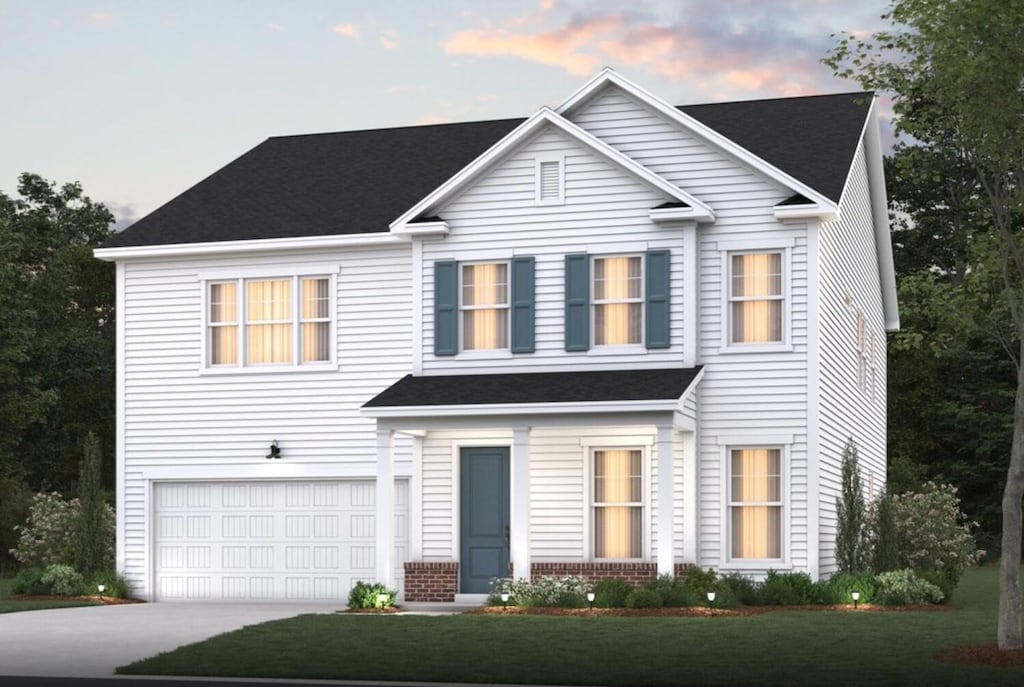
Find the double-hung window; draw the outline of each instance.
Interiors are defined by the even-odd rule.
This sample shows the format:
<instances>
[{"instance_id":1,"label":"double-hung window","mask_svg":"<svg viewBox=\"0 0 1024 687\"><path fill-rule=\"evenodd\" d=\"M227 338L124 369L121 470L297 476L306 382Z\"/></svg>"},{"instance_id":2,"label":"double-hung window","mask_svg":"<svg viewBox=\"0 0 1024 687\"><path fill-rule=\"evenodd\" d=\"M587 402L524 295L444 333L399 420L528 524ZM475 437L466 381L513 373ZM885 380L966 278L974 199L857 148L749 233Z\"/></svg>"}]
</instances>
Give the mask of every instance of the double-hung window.
<instances>
[{"instance_id":1,"label":"double-hung window","mask_svg":"<svg viewBox=\"0 0 1024 687\"><path fill-rule=\"evenodd\" d=\"M330 362L331 316L330 278L321 275L209 281L207 287L207 366L214 368L285 365L303 365Z\"/></svg>"},{"instance_id":2,"label":"double-hung window","mask_svg":"<svg viewBox=\"0 0 1024 687\"><path fill-rule=\"evenodd\" d=\"M730 253L729 260L728 298L729 304L729 344L779 344L784 342L783 317L784 302L783 281L783 254L779 252Z\"/></svg>"},{"instance_id":3,"label":"double-hung window","mask_svg":"<svg viewBox=\"0 0 1024 687\"><path fill-rule=\"evenodd\" d=\"M598 559L618 559L641 558L643 548L643 458L641 450L625 449L594 450L593 457L593 515L594 557Z\"/></svg>"},{"instance_id":4,"label":"double-hung window","mask_svg":"<svg viewBox=\"0 0 1024 687\"><path fill-rule=\"evenodd\" d=\"M779 447L729 448L729 505L731 556L733 560L753 559L751 560L782 559L782 514L783 510L782 489L782 451Z\"/></svg>"},{"instance_id":5,"label":"double-hung window","mask_svg":"<svg viewBox=\"0 0 1024 687\"><path fill-rule=\"evenodd\" d=\"M466 351L504 349L509 348L509 292L508 263L462 264L462 297L461 301L462 321L462 349Z\"/></svg>"},{"instance_id":6,"label":"double-hung window","mask_svg":"<svg viewBox=\"0 0 1024 687\"><path fill-rule=\"evenodd\" d=\"M593 311L594 345L599 346L634 345L643 344L644 281L643 274L643 259L639 256L594 257L593 264Z\"/></svg>"}]
</instances>

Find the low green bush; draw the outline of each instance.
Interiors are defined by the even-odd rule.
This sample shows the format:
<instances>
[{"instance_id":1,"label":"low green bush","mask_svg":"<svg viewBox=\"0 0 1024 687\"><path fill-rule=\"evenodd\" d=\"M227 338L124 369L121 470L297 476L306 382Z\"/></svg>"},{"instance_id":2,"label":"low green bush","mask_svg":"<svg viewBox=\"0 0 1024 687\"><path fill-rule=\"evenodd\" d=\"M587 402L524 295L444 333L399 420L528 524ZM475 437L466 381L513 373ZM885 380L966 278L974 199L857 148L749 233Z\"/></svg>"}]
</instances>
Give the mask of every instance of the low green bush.
<instances>
[{"instance_id":1,"label":"low green bush","mask_svg":"<svg viewBox=\"0 0 1024 687\"><path fill-rule=\"evenodd\" d=\"M812 603L819 605L835 605L841 603L841 595L830 585L828 580L823 579L814 582L812 588Z\"/></svg>"},{"instance_id":2,"label":"low green bush","mask_svg":"<svg viewBox=\"0 0 1024 687\"><path fill-rule=\"evenodd\" d=\"M736 608L739 604L737 598L729 584L718 581L711 591L715 591L715 599L711 606L720 609L729 609ZM707 604L706 593L701 603Z\"/></svg>"},{"instance_id":3,"label":"low green bush","mask_svg":"<svg viewBox=\"0 0 1024 687\"><path fill-rule=\"evenodd\" d=\"M702 599L689 587L677 577L672 586L663 598L663 605L669 607L689 607L702 605L706 598Z\"/></svg>"},{"instance_id":4,"label":"low green bush","mask_svg":"<svg viewBox=\"0 0 1024 687\"><path fill-rule=\"evenodd\" d=\"M121 575L112 571L104 571L96 573L92 577L89 586L89 594L101 594L98 590L98 585L103 585L105 589L102 593L103 596L117 598L128 598L129 590L126 579Z\"/></svg>"},{"instance_id":5,"label":"low green bush","mask_svg":"<svg viewBox=\"0 0 1024 687\"><path fill-rule=\"evenodd\" d=\"M765 580L761 587L761 597L765 605L801 605L813 603L815 595L814 583L808 574L801 572L790 572L782 573L769 569Z\"/></svg>"},{"instance_id":6,"label":"low green bush","mask_svg":"<svg viewBox=\"0 0 1024 687\"><path fill-rule=\"evenodd\" d=\"M911 569L903 569L879 574L876 578L877 584L877 596L876 601L885 605L904 605L928 603L940 603L943 599L943 593L939 587L915 575Z\"/></svg>"},{"instance_id":7,"label":"low green bush","mask_svg":"<svg viewBox=\"0 0 1024 687\"><path fill-rule=\"evenodd\" d=\"M71 566L62 564L53 564L47 566L40 578L40 582L48 588L51 594L62 596L76 596L85 593L84 577Z\"/></svg>"},{"instance_id":8,"label":"low green bush","mask_svg":"<svg viewBox=\"0 0 1024 687\"><path fill-rule=\"evenodd\" d=\"M699 599L705 599L707 592L714 589L717 581L717 575L713 569L704 570L699 567L692 567L687 569L677 578L684 585L690 589Z\"/></svg>"},{"instance_id":9,"label":"low green bush","mask_svg":"<svg viewBox=\"0 0 1024 687\"><path fill-rule=\"evenodd\" d=\"M954 590L958 584L945 573L940 571L915 571L916 576L934 585L940 589L943 595L943 598L940 603L946 604L950 603Z\"/></svg>"},{"instance_id":10,"label":"low green bush","mask_svg":"<svg viewBox=\"0 0 1024 687\"><path fill-rule=\"evenodd\" d=\"M626 579L615 577L601 579L597 582L593 589L595 595L594 606L601 608L621 608L626 606L626 600L629 594L634 589Z\"/></svg>"},{"instance_id":11,"label":"low green bush","mask_svg":"<svg viewBox=\"0 0 1024 687\"><path fill-rule=\"evenodd\" d=\"M755 606L762 605L761 592L760 585L754 580L739 573L734 572L720 578L718 588L723 586L728 587L740 605Z\"/></svg>"},{"instance_id":12,"label":"low green bush","mask_svg":"<svg viewBox=\"0 0 1024 687\"><path fill-rule=\"evenodd\" d=\"M835 600L829 603L842 604L853 604L852 593L857 590L860 594L859 603L873 603L876 595L876 584L875 576L869 573L837 573L827 583L833 594Z\"/></svg>"},{"instance_id":13,"label":"low green bush","mask_svg":"<svg viewBox=\"0 0 1024 687\"><path fill-rule=\"evenodd\" d=\"M627 608L657 608L663 605L661 597L658 592L650 588L642 587L633 590L627 597L626 604Z\"/></svg>"},{"instance_id":14,"label":"low green bush","mask_svg":"<svg viewBox=\"0 0 1024 687\"><path fill-rule=\"evenodd\" d=\"M348 609L376 609L394 606L397 592L389 589L383 583L375 583L371 584L358 581L350 591L348 602Z\"/></svg>"},{"instance_id":15,"label":"low green bush","mask_svg":"<svg viewBox=\"0 0 1024 687\"><path fill-rule=\"evenodd\" d=\"M11 593L19 595L48 595L51 593L49 587L42 582L43 569L36 567L22 568L17 574L12 584Z\"/></svg>"},{"instance_id":16,"label":"low green bush","mask_svg":"<svg viewBox=\"0 0 1024 687\"><path fill-rule=\"evenodd\" d=\"M670 596L677 580L672 575L664 574L649 579L642 588L651 590L658 594L662 601L662 606L666 600Z\"/></svg>"}]
</instances>

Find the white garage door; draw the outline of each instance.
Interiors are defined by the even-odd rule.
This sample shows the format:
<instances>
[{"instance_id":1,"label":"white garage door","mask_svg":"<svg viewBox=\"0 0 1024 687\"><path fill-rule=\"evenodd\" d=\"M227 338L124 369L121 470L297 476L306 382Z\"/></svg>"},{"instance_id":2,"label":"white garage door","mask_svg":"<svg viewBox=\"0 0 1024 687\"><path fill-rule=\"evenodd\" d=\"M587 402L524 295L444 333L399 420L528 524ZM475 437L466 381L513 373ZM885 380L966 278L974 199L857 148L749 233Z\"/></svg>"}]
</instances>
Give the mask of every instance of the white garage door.
<instances>
[{"instance_id":1,"label":"white garage door","mask_svg":"<svg viewBox=\"0 0 1024 687\"><path fill-rule=\"evenodd\" d=\"M293 481L285 482L212 482L162 483L155 485L154 512L156 599L162 600L264 601L277 600L315 600L346 601L350 588L359 580L375 582L375 483L371 481ZM398 481L395 492L396 579L391 584L398 588L407 544L408 500L407 482Z\"/></svg>"}]
</instances>

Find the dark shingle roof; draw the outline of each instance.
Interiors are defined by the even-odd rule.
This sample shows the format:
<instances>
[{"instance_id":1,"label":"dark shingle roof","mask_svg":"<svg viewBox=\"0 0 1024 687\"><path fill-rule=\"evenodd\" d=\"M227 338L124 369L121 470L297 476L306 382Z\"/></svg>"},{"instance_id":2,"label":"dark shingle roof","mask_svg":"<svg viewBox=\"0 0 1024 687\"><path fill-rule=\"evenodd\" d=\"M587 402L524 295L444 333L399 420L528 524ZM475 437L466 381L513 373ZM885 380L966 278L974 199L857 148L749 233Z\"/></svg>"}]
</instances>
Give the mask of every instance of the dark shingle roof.
<instances>
[{"instance_id":1,"label":"dark shingle roof","mask_svg":"<svg viewBox=\"0 0 1024 687\"><path fill-rule=\"evenodd\" d=\"M701 367L691 368L534 373L417 376L407 375L366 403L364 407L435 406L459 405L560 403L598 401L660 400L678 399L695 379Z\"/></svg>"},{"instance_id":2,"label":"dark shingle roof","mask_svg":"<svg viewBox=\"0 0 1024 687\"><path fill-rule=\"evenodd\" d=\"M501 120L270 138L105 242L104 248L221 241L386 232L390 223L522 122L522 118ZM841 193L866 116L871 94L846 94L687 106L678 108L837 202Z\"/></svg>"}]
</instances>

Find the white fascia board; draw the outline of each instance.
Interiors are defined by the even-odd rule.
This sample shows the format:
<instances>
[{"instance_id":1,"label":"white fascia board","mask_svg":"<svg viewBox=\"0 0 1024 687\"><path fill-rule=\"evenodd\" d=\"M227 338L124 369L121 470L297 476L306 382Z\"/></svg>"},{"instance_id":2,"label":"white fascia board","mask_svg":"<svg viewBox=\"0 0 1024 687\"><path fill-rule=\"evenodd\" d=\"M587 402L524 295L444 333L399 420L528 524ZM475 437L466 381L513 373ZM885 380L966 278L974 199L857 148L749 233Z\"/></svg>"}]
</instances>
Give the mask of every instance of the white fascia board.
<instances>
[{"instance_id":1,"label":"white fascia board","mask_svg":"<svg viewBox=\"0 0 1024 687\"><path fill-rule=\"evenodd\" d=\"M804 205L776 205L773 209L775 217L780 220L815 218L825 222L838 220L838 210L836 206L822 207L816 204L806 204Z\"/></svg>"},{"instance_id":2,"label":"white fascia board","mask_svg":"<svg viewBox=\"0 0 1024 687\"><path fill-rule=\"evenodd\" d=\"M552 125L594 152L649 186L676 200L685 203L710 221L714 219L714 212L703 203L673 184L546 107L542 107L539 111L522 123L490 148L403 214L390 225L392 233L404 232L410 221L425 212L440 205L461 191L495 162L544 125Z\"/></svg>"},{"instance_id":3,"label":"white fascia board","mask_svg":"<svg viewBox=\"0 0 1024 687\"><path fill-rule=\"evenodd\" d=\"M675 410L680 413L685 413L685 403L696 390L704 376L705 368L702 367L700 370L684 391L676 402Z\"/></svg>"},{"instance_id":4,"label":"white fascia board","mask_svg":"<svg viewBox=\"0 0 1024 687\"><path fill-rule=\"evenodd\" d=\"M706 141L759 172L796 192L805 196L823 208L829 208L838 215L838 206L825 196L726 137L621 76L610 68L605 68L601 72L559 105L555 110L559 115L568 116L569 112L607 84L614 84L656 111L664 115L671 121L675 121Z\"/></svg>"},{"instance_id":5,"label":"white fascia board","mask_svg":"<svg viewBox=\"0 0 1024 687\"><path fill-rule=\"evenodd\" d=\"M863 134L873 221L882 300L886 331L893 332L900 330L900 323L891 232L890 228L879 130L876 110L877 98L872 103Z\"/></svg>"},{"instance_id":6,"label":"white fascia board","mask_svg":"<svg viewBox=\"0 0 1024 687\"><path fill-rule=\"evenodd\" d=\"M450 231L450 226L446 221L442 220L436 221L408 223L392 230L391 233L395 235L421 238L447 235Z\"/></svg>"},{"instance_id":7,"label":"white fascia board","mask_svg":"<svg viewBox=\"0 0 1024 687\"><path fill-rule=\"evenodd\" d=\"M700 208L690 207L684 208L652 208L649 212L650 220L656 223L682 221L709 222L714 221L714 215Z\"/></svg>"},{"instance_id":8,"label":"white fascia board","mask_svg":"<svg viewBox=\"0 0 1024 687\"><path fill-rule=\"evenodd\" d=\"M373 233L227 241L104 248L94 249L94 256L99 259L109 261L136 259L234 254L242 254L298 250L321 250L369 246L394 245L408 242L407 238L383 232Z\"/></svg>"},{"instance_id":9,"label":"white fascia board","mask_svg":"<svg viewBox=\"0 0 1024 687\"><path fill-rule=\"evenodd\" d=\"M530 403L476 404L416 406L365 407L360 409L360 414L365 417L378 418L417 418L515 415L519 416L595 413L652 412L671 412L676 409L677 399L658 399L656 400L599 401L534 404Z\"/></svg>"}]
</instances>

